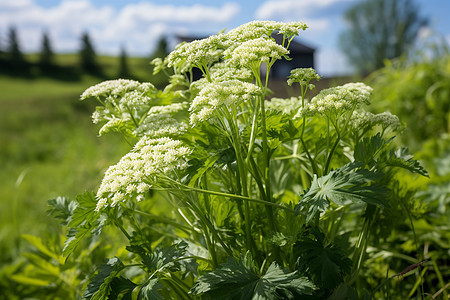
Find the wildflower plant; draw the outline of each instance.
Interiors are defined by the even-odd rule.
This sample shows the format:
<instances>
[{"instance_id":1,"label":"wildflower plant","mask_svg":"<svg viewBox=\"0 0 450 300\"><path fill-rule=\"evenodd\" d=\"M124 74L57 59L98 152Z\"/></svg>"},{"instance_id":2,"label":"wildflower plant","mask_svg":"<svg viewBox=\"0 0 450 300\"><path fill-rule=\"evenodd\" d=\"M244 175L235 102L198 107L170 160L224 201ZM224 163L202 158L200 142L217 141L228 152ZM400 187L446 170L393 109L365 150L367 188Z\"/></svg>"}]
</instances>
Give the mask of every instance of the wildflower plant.
<instances>
[{"instance_id":1,"label":"wildflower plant","mask_svg":"<svg viewBox=\"0 0 450 300\"><path fill-rule=\"evenodd\" d=\"M171 84L162 91L150 84L127 80L106 81L88 89L82 94L81 99L96 98L100 104L93 116L94 122L103 123L100 134L112 131L121 133L133 147L119 162L108 169L96 193L85 193L77 198L77 205L67 225L71 228L64 251L65 256L72 254L84 236L99 234L103 227L109 225L119 228L127 240L128 255L117 257L100 266L87 286L85 295L98 299L122 295L139 299L211 299L297 299L302 297L325 298L341 293L353 294L366 258L376 219L389 216L390 208L397 205L399 198L396 187L396 173L401 169L427 176L426 171L402 149L396 150L391 142L400 125L398 118L388 113L375 115L365 110L370 103L372 88L362 83L351 83L323 90L309 101L306 96L320 77L313 69L293 69L287 81L290 85L299 85L299 95L288 99L269 98L270 69L278 60L289 59L289 43L308 26L300 22L285 23L255 20L230 31L178 46L166 59L156 61L157 70L172 69ZM192 68L199 68L204 76L196 82L192 80ZM282 44L275 43L273 34L283 35Z\"/></svg>"}]
</instances>

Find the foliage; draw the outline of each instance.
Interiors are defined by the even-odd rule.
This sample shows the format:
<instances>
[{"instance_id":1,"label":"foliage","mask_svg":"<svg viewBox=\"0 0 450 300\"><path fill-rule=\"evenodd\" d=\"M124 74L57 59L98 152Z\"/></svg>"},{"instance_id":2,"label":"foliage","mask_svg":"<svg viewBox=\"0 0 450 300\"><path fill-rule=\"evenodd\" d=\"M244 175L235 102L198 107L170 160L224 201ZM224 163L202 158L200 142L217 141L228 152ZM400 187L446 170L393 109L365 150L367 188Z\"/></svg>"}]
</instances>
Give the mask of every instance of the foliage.
<instances>
[{"instance_id":1,"label":"foliage","mask_svg":"<svg viewBox=\"0 0 450 300\"><path fill-rule=\"evenodd\" d=\"M389 110L394 114L398 115L407 126L404 133L406 138L402 142L418 151L420 142L430 139L445 138L450 134L450 104L448 100L450 93L450 52L447 45L435 45L433 50L428 54L424 52L416 57L403 57L397 60L387 62L386 66L370 76L368 80L374 88L374 110L379 111Z\"/></svg>"},{"instance_id":2,"label":"foliage","mask_svg":"<svg viewBox=\"0 0 450 300\"><path fill-rule=\"evenodd\" d=\"M92 275L78 282L79 290L84 290L84 297L94 299L296 299L359 298L384 296L392 282L380 274L378 260L383 256L389 258L389 266L400 274L406 263L417 263L425 259L424 254L403 239L420 240L413 233L427 227L414 219L421 214L420 203L414 192L400 180L406 173L413 178L429 175L419 163L392 142L398 129L398 118L389 114L371 114L364 109L371 101L371 88L360 82L323 90L310 100L305 97L314 86L310 81L320 79L313 69L292 71L288 84L299 85L299 97L269 101L270 69L278 59L288 59L289 41L307 26L301 22L286 23L255 21L205 39L180 45L164 59L157 60L158 70L173 69L169 85L160 90L152 84L129 80L106 81L87 89L82 95L82 101L93 98L100 103L93 115L94 121L101 124L100 133L117 132L133 147L118 163L108 168L96 193L86 192L70 201L61 197L51 201L52 213L67 229L67 239L60 253L75 264L74 269L81 268L81 262L88 265ZM425 270L415 278L403 281L395 291L399 297L437 293L440 288L433 284L434 276L417 290L416 280L422 280ZM97 241L107 241L111 232L115 235L105 262L78 254ZM192 82L192 68L200 68L204 77ZM276 44L270 35L275 31L283 36L282 45ZM402 250L389 246L393 243L402 244ZM261 66L268 70L262 77Z\"/></svg>"},{"instance_id":3,"label":"foliage","mask_svg":"<svg viewBox=\"0 0 450 300\"><path fill-rule=\"evenodd\" d=\"M366 0L356 4L346 12L345 17L350 26L348 30L342 34L340 42L341 47L347 55L350 61L356 68L360 72L367 73L383 67L385 59L390 59L399 57L411 48L418 34L419 30L422 26L426 25L428 21L420 15L418 6L414 4L413 0Z\"/></svg>"},{"instance_id":4,"label":"foliage","mask_svg":"<svg viewBox=\"0 0 450 300\"><path fill-rule=\"evenodd\" d=\"M425 257L431 258L431 262L425 262L428 279L439 283L440 293L433 294L435 298L442 294L444 298L448 296L444 280L439 279L448 276L448 267L450 259L447 249L449 245L444 241L449 238L447 233L450 214L448 207L450 200L449 184L450 180L450 159L449 120L450 70L450 56L447 43L432 43L424 45L420 51L393 61L386 61L386 66L370 75L368 81L374 88L374 111L383 111L388 109L399 117L407 125L398 139L416 152L416 156L430 173L430 178L426 180L414 180L405 174L402 182L407 182L418 190L416 196L418 200L411 203L402 203L393 217L409 207L412 215L407 215L411 223L409 227L414 229L414 241L401 238L400 234L392 235L390 244L385 244L384 248L391 248L400 244L401 252L414 252L418 249L424 249L424 253L432 249ZM409 168L415 168L415 163L409 161L399 148L395 155L403 157L402 164L409 163ZM401 191L402 197L409 200L412 196L405 191ZM419 282L411 287L411 291L420 288ZM393 286L392 279L385 279ZM420 220L414 217L421 216ZM391 162L396 163L396 158ZM415 170L420 173L420 169Z\"/></svg>"}]
</instances>

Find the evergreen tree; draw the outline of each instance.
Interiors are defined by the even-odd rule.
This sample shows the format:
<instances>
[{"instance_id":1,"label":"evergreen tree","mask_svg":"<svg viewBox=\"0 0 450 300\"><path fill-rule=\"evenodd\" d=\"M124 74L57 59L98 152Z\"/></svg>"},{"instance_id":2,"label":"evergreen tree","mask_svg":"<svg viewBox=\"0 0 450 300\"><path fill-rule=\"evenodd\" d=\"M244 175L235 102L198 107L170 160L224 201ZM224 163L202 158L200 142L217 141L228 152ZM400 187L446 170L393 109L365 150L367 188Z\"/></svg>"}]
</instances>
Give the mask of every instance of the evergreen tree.
<instances>
[{"instance_id":1,"label":"evergreen tree","mask_svg":"<svg viewBox=\"0 0 450 300\"><path fill-rule=\"evenodd\" d=\"M362 73L369 72L380 68L384 66L384 60L398 57L405 53L413 44L421 27L427 24L427 20L419 15L418 7L414 4L412 0L366 0L357 4L346 12L345 18L351 27L341 35L340 44L341 48L348 57L350 62Z\"/></svg>"},{"instance_id":2,"label":"evergreen tree","mask_svg":"<svg viewBox=\"0 0 450 300\"><path fill-rule=\"evenodd\" d=\"M129 70L127 60L127 55L125 47L123 47L122 46L121 51L119 58L119 71L118 76L122 78L126 78L130 76L129 74Z\"/></svg>"},{"instance_id":3,"label":"evergreen tree","mask_svg":"<svg viewBox=\"0 0 450 300\"><path fill-rule=\"evenodd\" d=\"M92 74L100 74L101 72L100 68L97 62L96 55L95 51L91 42L91 40L88 33L86 32L82 34L81 41L81 48L79 53L80 55L80 63L82 70Z\"/></svg>"},{"instance_id":4,"label":"evergreen tree","mask_svg":"<svg viewBox=\"0 0 450 300\"><path fill-rule=\"evenodd\" d=\"M167 41L165 37L161 37L159 40L156 48L150 57L150 60L152 60L156 58L163 58L167 56L168 54L168 46Z\"/></svg>"},{"instance_id":5,"label":"evergreen tree","mask_svg":"<svg viewBox=\"0 0 450 300\"><path fill-rule=\"evenodd\" d=\"M0 67L3 67L5 63L5 51L3 43L3 39L1 35L0 36Z\"/></svg>"},{"instance_id":6,"label":"evergreen tree","mask_svg":"<svg viewBox=\"0 0 450 300\"><path fill-rule=\"evenodd\" d=\"M44 32L43 35L42 39L42 43L39 63L42 68L46 69L52 66L53 64L53 58L54 54L51 45L50 39L47 33Z\"/></svg>"},{"instance_id":7,"label":"evergreen tree","mask_svg":"<svg viewBox=\"0 0 450 300\"><path fill-rule=\"evenodd\" d=\"M25 62L23 55L20 49L18 38L18 35L15 27L10 27L8 35L8 45L7 58L12 68L19 68L24 66Z\"/></svg>"}]
</instances>

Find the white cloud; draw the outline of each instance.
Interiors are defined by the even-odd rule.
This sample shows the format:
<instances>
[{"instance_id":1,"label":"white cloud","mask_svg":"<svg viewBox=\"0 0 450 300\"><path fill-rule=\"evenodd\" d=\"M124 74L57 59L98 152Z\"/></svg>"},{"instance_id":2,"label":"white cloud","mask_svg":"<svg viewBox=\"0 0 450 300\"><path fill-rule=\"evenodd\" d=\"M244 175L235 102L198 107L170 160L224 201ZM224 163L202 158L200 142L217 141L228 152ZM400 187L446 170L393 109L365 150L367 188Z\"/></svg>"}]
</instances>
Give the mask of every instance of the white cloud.
<instances>
[{"instance_id":1,"label":"white cloud","mask_svg":"<svg viewBox=\"0 0 450 300\"><path fill-rule=\"evenodd\" d=\"M191 6L158 5L148 2L139 2L141 3L129 4L119 13L119 19L123 18L128 21L132 20L150 22L155 22L159 21L181 23L220 22L224 22L229 20L237 14L239 10L239 6L234 3L226 3L221 7L210 7L196 4Z\"/></svg>"},{"instance_id":2,"label":"white cloud","mask_svg":"<svg viewBox=\"0 0 450 300\"><path fill-rule=\"evenodd\" d=\"M34 0L16 0L12 1L0 0L0 31L3 31L3 36L9 26L16 26L23 51L38 51L41 44L42 31L48 31L55 51L76 51L78 48L80 36L83 31L89 31L98 53L118 53L120 46L125 44L130 53L148 55L157 39L164 33L173 33L176 29L194 26L208 27L220 25L236 16L240 9L239 5L235 3L224 3L221 7L194 4L181 6L169 5L159 5L148 2L131 3L126 5L120 10L108 5L97 7L93 5L93 0L65 0L56 6L47 8L36 5ZM5 37L1 37L0 45L4 45Z\"/></svg>"},{"instance_id":3,"label":"white cloud","mask_svg":"<svg viewBox=\"0 0 450 300\"><path fill-rule=\"evenodd\" d=\"M283 22L285 19L289 19L301 17L306 17L310 14L318 9L324 8L337 3L356 1L354 0L317 0L309 1L305 0L301 1L295 0L270 0L265 2L259 7L255 13L255 16L259 19L281 19Z\"/></svg>"},{"instance_id":4,"label":"white cloud","mask_svg":"<svg viewBox=\"0 0 450 300\"><path fill-rule=\"evenodd\" d=\"M317 32L321 32L327 29L332 25L330 21L330 12L326 15L319 12L331 6L331 5L354 1L356 0L314 0L310 1L306 0L298 1L300 0L270 0L263 3L255 12L255 18L260 19L282 21L286 22L291 21L301 21L306 23L310 27L309 31ZM337 11L334 13L338 14L341 12Z\"/></svg>"}]
</instances>

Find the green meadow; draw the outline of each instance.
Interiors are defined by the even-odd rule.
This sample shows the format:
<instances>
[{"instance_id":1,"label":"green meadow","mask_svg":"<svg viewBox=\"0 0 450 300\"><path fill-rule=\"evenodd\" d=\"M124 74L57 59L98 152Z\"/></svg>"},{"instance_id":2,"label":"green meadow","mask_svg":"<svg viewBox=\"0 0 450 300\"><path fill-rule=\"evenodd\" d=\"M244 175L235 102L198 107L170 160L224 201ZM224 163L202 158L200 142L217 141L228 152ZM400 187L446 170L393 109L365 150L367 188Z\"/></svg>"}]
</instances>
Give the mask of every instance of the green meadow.
<instances>
[{"instance_id":1,"label":"green meadow","mask_svg":"<svg viewBox=\"0 0 450 300\"><path fill-rule=\"evenodd\" d=\"M21 241L21 234L30 234L43 236L57 229L56 222L47 215L47 201L58 196L65 196L72 198L82 190L93 190L99 183L106 168L115 162L129 150L118 136L110 135L98 138L98 127L92 124L91 115L96 104L80 102L79 95L88 87L104 80L117 78L120 60L116 57L99 57L98 62L102 67L104 76L100 77L83 74L76 69L78 55L67 54L55 56L55 62L64 72L43 75L32 67L30 73L25 76L0 74L0 242L1 264L13 261L25 245ZM138 80L158 82L159 77L154 77L148 58L129 58L127 62L130 73ZM38 59L37 55L30 55L25 58L31 63Z\"/></svg>"}]
</instances>

